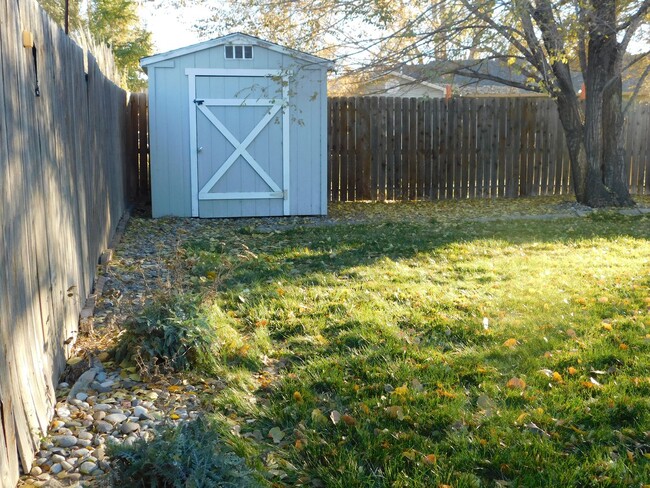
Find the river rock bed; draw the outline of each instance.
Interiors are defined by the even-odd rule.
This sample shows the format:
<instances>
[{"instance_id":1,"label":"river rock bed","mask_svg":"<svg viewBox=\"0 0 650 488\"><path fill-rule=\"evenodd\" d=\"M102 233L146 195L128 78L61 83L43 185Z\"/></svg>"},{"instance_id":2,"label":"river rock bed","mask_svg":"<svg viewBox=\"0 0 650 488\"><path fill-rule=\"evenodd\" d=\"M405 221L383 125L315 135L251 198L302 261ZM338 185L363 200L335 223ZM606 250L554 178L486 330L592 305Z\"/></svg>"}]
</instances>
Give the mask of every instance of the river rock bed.
<instances>
[{"instance_id":1,"label":"river rock bed","mask_svg":"<svg viewBox=\"0 0 650 488\"><path fill-rule=\"evenodd\" d=\"M75 393L74 397L70 397L71 385L61 382L57 391L57 397L62 399L56 404L54 417L50 424L48 437L43 439L30 473L22 478L18 486L108 486L111 464L106 454L107 445L111 443L131 445L139 439L152 440L157 428L196 418L199 413L198 388L182 380L173 385L166 381L146 384L132 379L133 374L124 369L110 371L107 364L106 368L98 367L89 387Z\"/></svg>"}]
</instances>

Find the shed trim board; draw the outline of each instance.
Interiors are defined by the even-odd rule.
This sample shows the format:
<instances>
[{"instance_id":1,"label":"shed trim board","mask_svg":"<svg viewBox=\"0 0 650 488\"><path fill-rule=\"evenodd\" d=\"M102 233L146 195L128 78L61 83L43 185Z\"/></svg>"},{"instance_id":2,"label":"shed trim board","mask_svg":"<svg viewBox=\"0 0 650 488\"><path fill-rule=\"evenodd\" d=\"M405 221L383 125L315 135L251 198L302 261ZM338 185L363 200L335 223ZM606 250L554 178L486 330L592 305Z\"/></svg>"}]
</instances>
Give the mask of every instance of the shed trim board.
<instances>
[{"instance_id":1,"label":"shed trim board","mask_svg":"<svg viewBox=\"0 0 650 488\"><path fill-rule=\"evenodd\" d=\"M297 58L310 63L321 65L325 65L327 69L332 69L334 65L333 61L320 57L282 46L256 37L241 33L233 33L228 35L185 47L143 58L140 60L140 64L146 71L149 66L156 63L172 59L204 50L213 47L224 45L231 43L244 42L263 47L270 50Z\"/></svg>"},{"instance_id":2,"label":"shed trim board","mask_svg":"<svg viewBox=\"0 0 650 488\"><path fill-rule=\"evenodd\" d=\"M199 200L234 200L283 198L283 215L290 215L290 143L289 78L292 72L279 70L251 69L216 69L188 68L184 72L188 77L188 96L190 135L190 153L191 211L192 217L199 217ZM196 90L196 77L277 77L282 79L282 99L237 99L213 98L197 99ZM197 142L197 117L200 112L233 146L234 150L207 182L199 189L198 154L201 150ZM248 152L247 148L280 110L282 110L282 187L279 186ZM253 106L272 107L247 135L241 141L231 133L222 121L206 107L239 107ZM259 175L272 191L260 192L214 192L210 191L240 157Z\"/></svg>"}]
</instances>

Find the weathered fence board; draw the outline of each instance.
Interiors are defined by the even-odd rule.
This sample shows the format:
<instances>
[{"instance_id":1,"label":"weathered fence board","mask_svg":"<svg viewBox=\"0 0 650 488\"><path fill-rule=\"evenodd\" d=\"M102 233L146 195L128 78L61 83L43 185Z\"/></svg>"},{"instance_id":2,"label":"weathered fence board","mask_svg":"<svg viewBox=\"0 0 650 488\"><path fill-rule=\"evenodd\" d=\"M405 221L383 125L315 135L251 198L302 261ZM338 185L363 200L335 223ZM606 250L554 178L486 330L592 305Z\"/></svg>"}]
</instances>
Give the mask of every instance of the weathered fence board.
<instances>
[{"instance_id":1,"label":"weathered fence board","mask_svg":"<svg viewBox=\"0 0 650 488\"><path fill-rule=\"evenodd\" d=\"M330 98L329 125L330 201L372 200L426 200L483 197L510 197L566 194L571 192L569 158L562 129L554 102L547 98L453 98L449 100L381 97ZM630 191L635 194L650 194L650 106L646 102L631 105L626 117L624 136Z\"/></svg>"},{"instance_id":2,"label":"weathered fence board","mask_svg":"<svg viewBox=\"0 0 650 488\"><path fill-rule=\"evenodd\" d=\"M0 79L0 185L3 189L0 207L0 351L0 486L15 486L20 464L25 472L30 469L40 438L46 431L55 403L54 388L71 346L64 344L76 334L80 310L92 287L99 255L105 248L131 197L148 190L146 96L135 96L127 107L127 94L108 79L116 79L108 48L99 51L100 63L78 46L52 22L34 0L0 0ZM22 30L31 31L35 44L33 49L22 45Z\"/></svg>"}]
</instances>

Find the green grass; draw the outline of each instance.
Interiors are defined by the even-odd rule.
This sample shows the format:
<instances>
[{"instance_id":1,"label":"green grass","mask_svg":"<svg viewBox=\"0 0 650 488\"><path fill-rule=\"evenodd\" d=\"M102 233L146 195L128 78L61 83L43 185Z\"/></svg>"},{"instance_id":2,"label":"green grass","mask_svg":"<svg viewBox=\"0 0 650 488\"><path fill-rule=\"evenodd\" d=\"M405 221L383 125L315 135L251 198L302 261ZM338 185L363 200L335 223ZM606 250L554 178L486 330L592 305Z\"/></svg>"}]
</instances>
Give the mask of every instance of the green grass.
<instances>
[{"instance_id":1,"label":"green grass","mask_svg":"<svg viewBox=\"0 0 650 488\"><path fill-rule=\"evenodd\" d=\"M216 396L202 398L232 449L276 486L375 487L572 486L639 486L650 481L650 219L646 216L627 217L604 212L585 218L525 221L455 222L438 215L399 222L399 207L390 221L375 220L371 224L296 228L278 232L257 232L255 225L217 222L196 227L183 241L183 255L194 291L205 294L208 318L221 334L220 373L229 386Z\"/></svg>"}]
</instances>

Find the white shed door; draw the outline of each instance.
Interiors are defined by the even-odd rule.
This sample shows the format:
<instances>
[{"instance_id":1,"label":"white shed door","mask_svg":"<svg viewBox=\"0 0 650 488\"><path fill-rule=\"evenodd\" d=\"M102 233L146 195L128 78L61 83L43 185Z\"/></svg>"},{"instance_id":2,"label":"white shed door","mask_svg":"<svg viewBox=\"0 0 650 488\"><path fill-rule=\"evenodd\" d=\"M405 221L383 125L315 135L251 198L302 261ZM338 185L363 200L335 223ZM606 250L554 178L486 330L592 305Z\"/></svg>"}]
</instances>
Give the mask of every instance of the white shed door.
<instances>
[{"instance_id":1,"label":"white shed door","mask_svg":"<svg viewBox=\"0 0 650 488\"><path fill-rule=\"evenodd\" d=\"M194 70L187 70L190 84L190 136L192 175L192 215L202 217L223 217L289 215L289 124L287 83L280 72L264 70Z\"/></svg>"}]
</instances>

